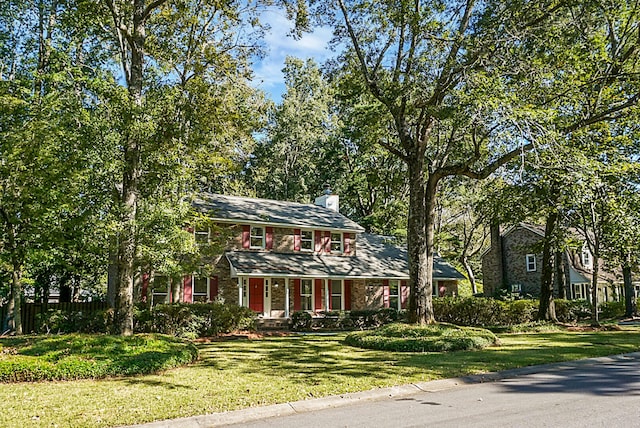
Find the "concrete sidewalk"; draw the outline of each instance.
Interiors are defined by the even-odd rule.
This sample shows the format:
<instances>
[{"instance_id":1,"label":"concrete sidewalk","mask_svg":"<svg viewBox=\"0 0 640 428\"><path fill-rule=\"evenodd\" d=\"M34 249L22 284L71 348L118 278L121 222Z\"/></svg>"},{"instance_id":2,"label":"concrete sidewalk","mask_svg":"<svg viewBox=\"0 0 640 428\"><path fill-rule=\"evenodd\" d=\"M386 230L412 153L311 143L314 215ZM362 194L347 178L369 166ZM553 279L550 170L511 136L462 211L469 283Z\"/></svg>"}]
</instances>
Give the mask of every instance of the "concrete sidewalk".
<instances>
[{"instance_id":1,"label":"concrete sidewalk","mask_svg":"<svg viewBox=\"0 0 640 428\"><path fill-rule=\"evenodd\" d=\"M346 406L356 403L402 397L421 392L435 392L463 386L495 381L543 372L557 371L584 366L634 359L640 360L640 352L626 354L526 367L497 372L424 382L325 397L260 407L249 408L235 411L219 413L169 420L160 421L136 426L152 428L169 427L173 428L210 427L229 425L280 416L284 416L330 408Z\"/></svg>"}]
</instances>

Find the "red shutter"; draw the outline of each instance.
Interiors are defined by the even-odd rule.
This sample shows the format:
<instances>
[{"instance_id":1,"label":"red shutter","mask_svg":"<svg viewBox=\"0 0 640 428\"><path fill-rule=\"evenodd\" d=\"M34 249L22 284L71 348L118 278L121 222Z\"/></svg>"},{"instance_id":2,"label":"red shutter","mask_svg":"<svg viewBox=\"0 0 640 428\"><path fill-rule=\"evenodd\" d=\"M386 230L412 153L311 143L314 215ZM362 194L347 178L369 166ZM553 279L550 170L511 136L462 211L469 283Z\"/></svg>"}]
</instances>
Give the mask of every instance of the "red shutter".
<instances>
[{"instance_id":1,"label":"red shutter","mask_svg":"<svg viewBox=\"0 0 640 428\"><path fill-rule=\"evenodd\" d=\"M401 291L401 309L406 309L409 299L409 290L410 290L406 280L402 280L400 285Z\"/></svg>"},{"instance_id":2,"label":"red shutter","mask_svg":"<svg viewBox=\"0 0 640 428\"><path fill-rule=\"evenodd\" d=\"M351 234L349 233L344 233L343 238L344 236L344 253L346 254L350 254L351 252Z\"/></svg>"},{"instance_id":3,"label":"red shutter","mask_svg":"<svg viewBox=\"0 0 640 428\"><path fill-rule=\"evenodd\" d=\"M265 228L266 238L266 249L271 250L273 247L273 227L267 227Z\"/></svg>"},{"instance_id":4,"label":"red shutter","mask_svg":"<svg viewBox=\"0 0 640 428\"><path fill-rule=\"evenodd\" d=\"M352 280L345 280L344 283L344 301L345 307L344 309L348 311L351 310L351 294Z\"/></svg>"},{"instance_id":5,"label":"red shutter","mask_svg":"<svg viewBox=\"0 0 640 428\"><path fill-rule=\"evenodd\" d=\"M294 251L300 251L301 249L301 229L294 229Z\"/></svg>"},{"instance_id":6,"label":"red shutter","mask_svg":"<svg viewBox=\"0 0 640 428\"><path fill-rule=\"evenodd\" d=\"M185 230L186 230L190 233L193 233L194 232L194 228L190 226L186 227Z\"/></svg>"},{"instance_id":7,"label":"red shutter","mask_svg":"<svg viewBox=\"0 0 640 428\"><path fill-rule=\"evenodd\" d=\"M383 304L384 308L389 308L390 306L390 296L389 281L390 280L387 279L383 280Z\"/></svg>"},{"instance_id":8,"label":"red shutter","mask_svg":"<svg viewBox=\"0 0 640 428\"><path fill-rule=\"evenodd\" d=\"M294 311L300 311L301 309L301 280L299 279L295 279L293 280L294 286Z\"/></svg>"},{"instance_id":9,"label":"red shutter","mask_svg":"<svg viewBox=\"0 0 640 428\"><path fill-rule=\"evenodd\" d=\"M192 289L192 276L185 276L183 279L183 301L189 303L193 302Z\"/></svg>"},{"instance_id":10,"label":"red shutter","mask_svg":"<svg viewBox=\"0 0 640 428\"><path fill-rule=\"evenodd\" d=\"M322 304L322 298L323 280L321 279L315 279L315 296L314 301L315 299L314 306L315 310L318 311L322 310L323 305Z\"/></svg>"},{"instance_id":11,"label":"red shutter","mask_svg":"<svg viewBox=\"0 0 640 428\"><path fill-rule=\"evenodd\" d=\"M323 232L321 231L316 230L314 233L315 243L315 253L319 253L323 251Z\"/></svg>"},{"instance_id":12,"label":"red shutter","mask_svg":"<svg viewBox=\"0 0 640 428\"><path fill-rule=\"evenodd\" d=\"M243 225L242 228L242 245L244 249L249 249L250 247L250 226L248 225Z\"/></svg>"},{"instance_id":13,"label":"red shutter","mask_svg":"<svg viewBox=\"0 0 640 428\"><path fill-rule=\"evenodd\" d=\"M144 273L142 276L142 282L141 297L141 301L146 303L147 301L149 278L150 277L148 273Z\"/></svg>"},{"instance_id":14,"label":"red shutter","mask_svg":"<svg viewBox=\"0 0 640 428\"><path fill-rule=\"evenodd\" d=\"M331 232L329 231L325 231L324 238L324 249L325 253L330 253L331 251Z\"/></svg>"},{"instance_id":15,"label":"red shutter","mask_svg":"<svg viewBox=\"0 0 640 428\"><path fill-rule=\"evenodd\" d=\"M210 278L209 285L209 300L213 301L213 300L217 298L219 291L219 287L218 283L219 279L218 276L214 276Z\"/></svg>"}]
</instances>

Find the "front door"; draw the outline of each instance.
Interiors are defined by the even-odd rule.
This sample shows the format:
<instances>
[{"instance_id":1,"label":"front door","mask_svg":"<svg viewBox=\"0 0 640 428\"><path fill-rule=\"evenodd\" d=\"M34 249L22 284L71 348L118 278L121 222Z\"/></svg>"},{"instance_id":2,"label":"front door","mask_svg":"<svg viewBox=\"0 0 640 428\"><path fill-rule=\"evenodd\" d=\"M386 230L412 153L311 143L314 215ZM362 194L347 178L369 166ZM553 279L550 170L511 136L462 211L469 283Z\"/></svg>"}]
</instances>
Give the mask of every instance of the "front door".
<instances>
[{"instance_id":1,"label":"front door","mask_svg":"<svg viewBox=\"0 0 640 428\"><path fill-rule=\"evenodd\" d=\"M249 278L249 308L258 313L262 313L264 309L263 307L264 299L264 278Z\"/></svg>"}]
</instances>

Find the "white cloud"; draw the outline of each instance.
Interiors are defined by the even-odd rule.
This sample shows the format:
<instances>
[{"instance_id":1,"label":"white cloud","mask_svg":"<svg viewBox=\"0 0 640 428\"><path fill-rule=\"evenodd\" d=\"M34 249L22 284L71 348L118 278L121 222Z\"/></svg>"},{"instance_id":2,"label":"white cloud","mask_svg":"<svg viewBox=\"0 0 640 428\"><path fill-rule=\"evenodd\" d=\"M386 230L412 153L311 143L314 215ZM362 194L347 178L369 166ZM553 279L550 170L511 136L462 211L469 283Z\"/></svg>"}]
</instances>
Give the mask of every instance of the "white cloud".
<instances>
[{"instance_id":1,"label":"white cloud","mask_svg":"<svg viewBox=\"0 0 640 428\"><path fill-rule=\"evenodd\" d=\"M263 13L261 19L270 25L271 29L265 36L266 56L261 60L257 61L254 67L255 77L254 82L255 86L264 90L277 102L284 91L284 77L282 72L286 56L292 56L305 59L310 57L321 63L334 54L327 48L332 35L332 29L328 27L317 27L310 33L303 34L301 38L296 40L289 34L294 24L287 19L283 11L272 9Z\"/></svg>"}]
</instances>

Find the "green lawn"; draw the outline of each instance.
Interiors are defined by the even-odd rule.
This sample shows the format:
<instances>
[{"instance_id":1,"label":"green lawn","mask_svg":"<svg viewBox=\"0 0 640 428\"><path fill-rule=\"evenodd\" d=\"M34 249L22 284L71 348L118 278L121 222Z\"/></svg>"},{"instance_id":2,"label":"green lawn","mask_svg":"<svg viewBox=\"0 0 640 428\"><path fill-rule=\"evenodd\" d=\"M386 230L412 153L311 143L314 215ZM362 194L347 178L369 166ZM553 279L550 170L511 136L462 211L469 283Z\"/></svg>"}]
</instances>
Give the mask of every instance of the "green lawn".
<instances>
[{"instance_id":1,"label":"green lawn","mask_svg":"<svg viewBox=\"0 0 640 428\"><path fill-rule=\"evenodd\" d=\"M640 329L629 328L623 331L576 333L565 332L510 335L499 335L503 346L487 348L482 351L426 354L396 353L364 350L342 345L343 336L295 336L251 341L241 340L199 344L200 358L195 364L156 375L93 381L52 382L5 384L0 387L0 426L111 426L224 411L402 384L551 362L631 352L640 350Z\"/></svg>"}]
</instances>

